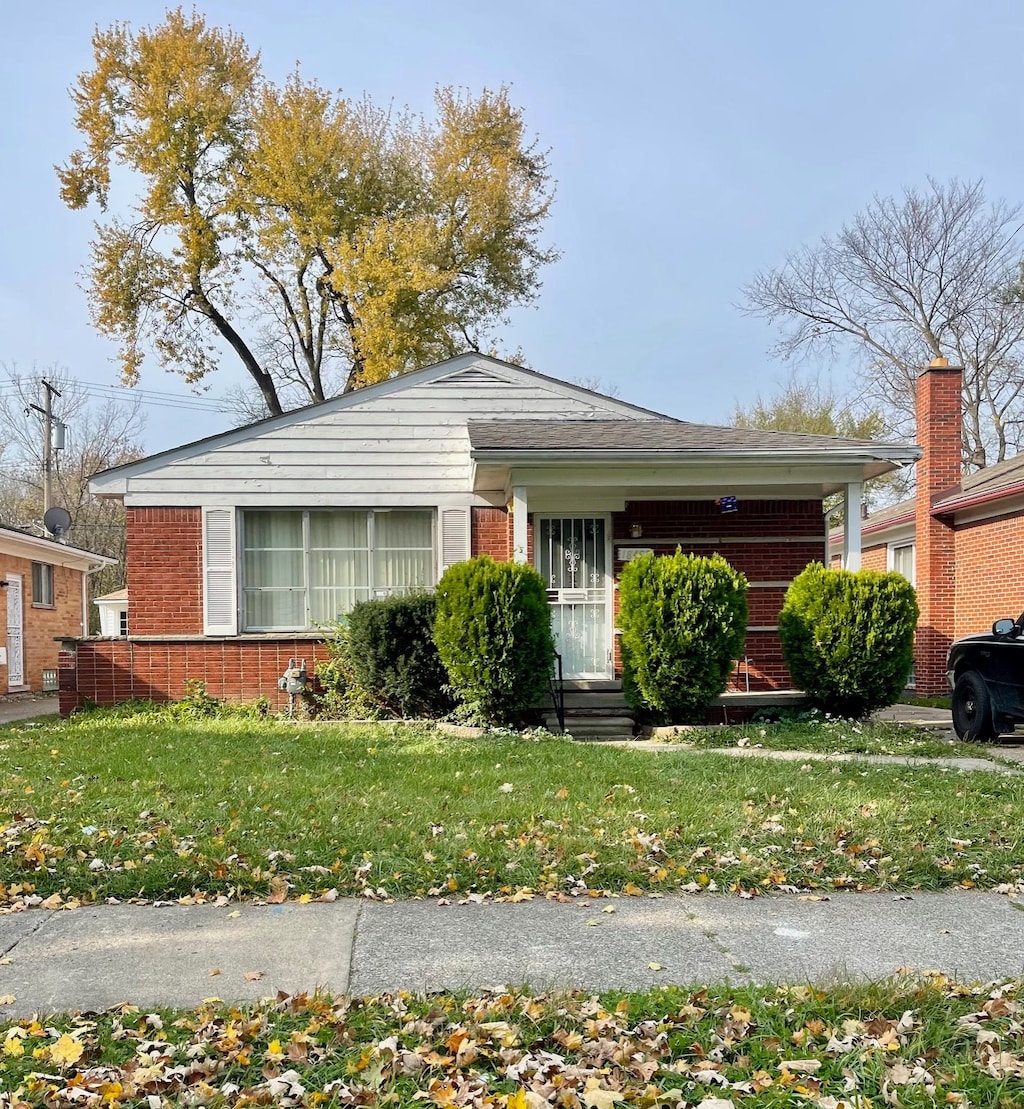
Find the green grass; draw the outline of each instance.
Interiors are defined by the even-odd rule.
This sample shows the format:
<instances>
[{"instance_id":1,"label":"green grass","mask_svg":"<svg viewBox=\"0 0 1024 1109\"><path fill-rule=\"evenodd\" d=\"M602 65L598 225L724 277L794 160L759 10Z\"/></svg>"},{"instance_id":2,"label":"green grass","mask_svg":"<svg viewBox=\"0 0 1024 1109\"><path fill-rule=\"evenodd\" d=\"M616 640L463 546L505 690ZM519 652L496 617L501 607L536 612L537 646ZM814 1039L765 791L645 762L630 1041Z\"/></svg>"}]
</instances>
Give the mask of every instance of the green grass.
<instances>
[{"instance_id":1,"label":"green grass","mask_svg":"<svg viewBox=\"0 0 1024 1109\"><path fill-rule=\"evenodd\" d=\"M920 728L883 723L872 724L824 719L768 724L752 724L682 731L667 741L699 749L744 746L775 750L927 757L931 758L978 757L983 753L976 744L962 743L942 733Z\"/></svg>"},{"instance_id":2,"label":"green grass","mask_svg":"<svg viewBox=\"0 0 1024 1109\"><path fill-rule=\"evenodd\" d=\"M52 1109L75 1105L319 1105L487 1105L514 1109L556 1103L568 1106L695 1106L712 1097L738 1109L808 1105L851 1109L897 1105L912 1109L940 1105L1010 1109L1019 1106L1024 1059L1020 981L969 987L933 977L819 989L806 986L671 988L638 993L532 995L515 991L479 997L445 994L418 997L405 994L363 999L302 995L237 1009L212 1001L195 1010L144 1013L131 1005L84 1016L0 1023L0 1085L14 1105Z\"/></svg>"},{"instance_id":3,"label":"green grass","mask_svg":"<svg viewBox=\"0 0 1024 1109\"><path fill-rule=\"evenodd\" d=\"M160 716L98 713L48 725L0 729L0 904L74 899L216 897L426 896L521 895L524 890L560 893L593 891L937 888L1024 882L1024 777L854 763L796 763L578 745L557 737L458 739L434 731L398 726L306 726L248 719L171 720Z\"/></svg>"}]
</instances>

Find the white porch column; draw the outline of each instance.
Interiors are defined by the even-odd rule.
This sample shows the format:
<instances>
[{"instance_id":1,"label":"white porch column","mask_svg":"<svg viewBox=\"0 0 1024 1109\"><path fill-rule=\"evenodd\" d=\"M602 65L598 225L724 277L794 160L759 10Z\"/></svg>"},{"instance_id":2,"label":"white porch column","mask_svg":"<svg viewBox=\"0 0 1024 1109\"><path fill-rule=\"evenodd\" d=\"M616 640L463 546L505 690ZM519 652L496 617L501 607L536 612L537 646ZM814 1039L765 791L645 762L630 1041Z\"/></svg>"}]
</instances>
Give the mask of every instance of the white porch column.
<instances>
[{"instance_id":1,"label":"white porch column","mask_svg":"<svg viewBox=\"0 0 1024 1109\"><path fill-rule=\"evenodd\" d=\"M861 504L863 493L863 482L850 482L844 488L844 515L843 568L853 571L861 570Z\"/></svg>"},{"instance_id":2,"label":"white porch column","mask_svg":"<svg viewBox=\"0 0 1024 1109\"><path fill-rule=\"evenodd\" d=\"M513 561L524 563L528 561L527 496L526 486L514 486L512 492L513 530Z\"/></svg>"}]
</instances>

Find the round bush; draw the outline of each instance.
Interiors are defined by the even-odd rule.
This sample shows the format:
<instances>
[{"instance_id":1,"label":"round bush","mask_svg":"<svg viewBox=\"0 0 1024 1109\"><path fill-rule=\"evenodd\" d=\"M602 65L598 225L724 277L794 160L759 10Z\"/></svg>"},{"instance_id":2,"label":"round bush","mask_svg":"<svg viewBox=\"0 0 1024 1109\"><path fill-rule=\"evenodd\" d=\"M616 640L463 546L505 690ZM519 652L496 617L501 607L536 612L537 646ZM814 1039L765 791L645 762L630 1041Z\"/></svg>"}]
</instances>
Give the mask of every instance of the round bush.
<instances>
[{"instance_id":1,"label":"round bush","mask_svg":"<svg viewBox=\"0 0 1024 1109\"><path fill-rule=\"evenodd\" d=\"M433 639L436 604L433 594L415 593L361 602L355 605L348 617L347 645L353 674L358 685L377 700L392 714L404 717L445 715L453 708L453 701L447 687L447 676Z\"/></svg>"},{"instance_id":2,"label":"round bush","mask_svg":"<svg viewBox=\"0 0 1024 1109\"><path fill-rule=\"evenodd\" d=\"M901 574L864 570L856 572L829 569L819 563L812 563L790 584L778 621L784 656L795 686L805 691L814 705L831 714L855 719L895 702L903 691L913 662L913 639L919 613L914 588Z\"/></svg>"},{"instance_id":3,"label":"round bush","mask_svg":"<svg viewBox=\"0 0 1024 1109\"><path fill-rule=\"evenodd\" d=\"M474 716L488 722L506 725L518 724L526 711L539 705L549 689L554 650L545 586L537 571L524 563L496 562L486 555L455 564L446 571L436 589L437 612L434 628L435 641L453 693Z\"/></svg>"},{"instance_id":4,"label":"round bush","mask_svg":"<svg viewBox=\"0 0 1024 1109\"><path fill-rule=\"evenodd\" d=\"M674 722L704 719L711 703L724 691L734 663L742 651L747 623L746 578L719 555L705 556L684 555L679 550L672 556L645 555L626 564L619 585L621 643L626 694L633 708L655 720Z\"/></svg>"}]
</instances>

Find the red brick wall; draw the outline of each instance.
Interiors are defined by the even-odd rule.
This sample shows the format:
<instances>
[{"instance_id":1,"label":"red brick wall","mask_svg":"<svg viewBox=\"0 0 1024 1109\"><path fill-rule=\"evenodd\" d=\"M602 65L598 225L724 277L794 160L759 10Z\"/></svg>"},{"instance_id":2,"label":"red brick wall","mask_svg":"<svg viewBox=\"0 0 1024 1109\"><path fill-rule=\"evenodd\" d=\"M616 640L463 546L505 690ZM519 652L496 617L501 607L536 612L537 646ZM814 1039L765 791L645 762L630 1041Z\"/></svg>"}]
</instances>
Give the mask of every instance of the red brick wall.
<instances>
[{"instance_id":1,"label":"red brick wall","mask_svg":"<svg viewBox=\"0 0 1024 1109\"><path fill-rule=\"evenodd\" d=\"M129 630L132 635L202 634L203 629L202 600L202 519L201 508L128 508L126 513L127 535L127 581L129 593Z\"/></svg>"},{"instance_id":2,"label":"red brick wall","mask_svg":"<svg viewBox=\"0 0 1024 1109\"><path fill-rule=\"evenodd\" d=\"M915 645L916 691L925 695L945 692L945 657L954 634L956 601L955 592L955 539L951 521L933 516L930 508L937 495L957 486L961 473L961 402L962 370L943 364L928 366L919 377L917 385L917 434L923 453L917 467L916 515L916 581L920 614Z\"/></svg>"},{"instance_id":3,"label":"red brick wall","mask_svg":"<svg viewBox=\"0 0 1024 1109\"><path fill-rule=\"evenodd\" d=\"M1021 570L1024 547L1024 517L1020 513L958 526L955 532L956 564L955 593L955 617L952 633L953 638L988 630L994 620L1003 617L1017 617L1024 608L1024 581Z\"/></svg>"},{"instance_id":4,"label":"red brick wall","mask_svg":"<svg viewBox=\"0 0 1024 1109\"><path fill-rule=\"evenodd\" d=\"M308 639L243 637L232 639L147 640L88 639L78 642L76 652L63 651L61 661L61 711L64 715L90 702L105 706L132 699L164 701L181 699L186 693L185 683L190 679L204 682L208 693L220 699L245 702L265 696L276 709L288 708L289 696L277 690L277 682L291 658L305 658L311 676L316 660L328 657L323 643Z\"/></svg>"},{"instance_id":5,"label":"red brick wall","mask_svg":"<svg viewBox=\"0 0 1024 1109\"><path fill-rule=\"evenodd\" d=\"M862 548L861 564L863 569L867 569L884 572L888 569L887 561L888 557L888 544L883 544Z\"/></svg>"},{"instance_id":6,"label":"red brick wall","mask_svg":"<svg viewBox=\"0 0 1024 1109\"><path fill-rule=\"evenodd\" d=\"M495 508L473 507L471 511L471 556L476 557L482 554L489 554L497 561L506 561L512 558L512 515L505 508Z\"/></svg>"},{"instance_id":7,"label":"red brick wall","mask_svg":"<svg viewBox=\"0 0 1024 1109\"><path fill-rule=\"evenodd\" d=\"M82 635L82 571L52 564L54 606L39 606L32 594L32 560L0 554L0 580L5 580L9 572L22 577L22 617L25 685L17 688L41 691L43 670L57 668L59 646L54 637ZM7 589L0 589L0 646L7 646ZM10 690L7 664L0 663L0 696ZM45 556L41 553L40 562L45 562Z\"/></svg>"}]
</instances>

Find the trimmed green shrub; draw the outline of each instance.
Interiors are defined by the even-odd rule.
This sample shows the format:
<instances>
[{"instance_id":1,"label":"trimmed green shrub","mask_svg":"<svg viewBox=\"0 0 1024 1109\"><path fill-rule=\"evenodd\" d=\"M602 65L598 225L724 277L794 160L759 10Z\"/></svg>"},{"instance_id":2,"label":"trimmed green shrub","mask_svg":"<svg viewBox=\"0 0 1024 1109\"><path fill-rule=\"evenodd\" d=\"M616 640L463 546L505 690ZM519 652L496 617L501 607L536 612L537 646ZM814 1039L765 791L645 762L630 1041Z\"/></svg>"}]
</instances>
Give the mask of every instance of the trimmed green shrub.
<instances>
[{"instance_id":1,"label":"trimmed green shrub","mask_svg":"<svg viewBox=\"0 0 1024 1109\"><path fill-rule=\"evenodd\" d=\"M452 710L454 702L448 689L448 679L433 638L436 604L434 595L423 592L357 603L347 618L348 655L355 682L393 714L400 717L443 716Z\"/></svg>"},{"instance_id":2,"label":"trimmed green shrub","mask_svg":"<svg viewBox=\"0 0 1024 1109\"><path fill-rule=\"evenodd\" d=\"M544 583L536 569L523 563L494 561L490 556L484 555L453 565L446 571L436 589L437 611L433 634L453 692L472 716L487 722L504 725L519 725L528 709L539 705L548 690L555 652Z\"/></svg>"},{"instance_id":3,"label":"trimmed green shrub","mask_svg":"<svg viewBox=\"0 0 1024 1109\"><path fill-rule=\"evenodd\" d=\"M326 625L324 646L328 654L327 660L318 660L315 665L315 672L318 688L315 698L317 711L324 716L337 719L378 719L387 715L385 707L380 700L365 690L357 681L350 652L347 623L339 622Z\"/></svg>"},{"instance_id":4,"label":"trimmed green shrub","mask_svg":"<svg viewBox=\"0 0 1024 1109\"><path fill-rule=\"evenodd\" d=\"M778 621L784 656L795 685L806 692L814 705L833 715L857 718L894 703L903 691L913 662L913 639L919 612L914 588L900 573L863 570L856 572L829 569L819 563L812 563L790 584Z\"/></svg>"},{"instance_id":5,"label":"trimmed green shrub","mask_svg":"<svg viewBox=\"0 0 1024 1109\"><path fill-rule=\"evenodd\" d=\"M654 721L679 723L691 720L702 721L711 703L724 691L733 666L742 651L747 624L746 578L718 554L707 557L683 554L679 549L674 556L645 555L626 564L619 583L619 616L626 696L633 708Z\"/></svg>"}]
</instances>

